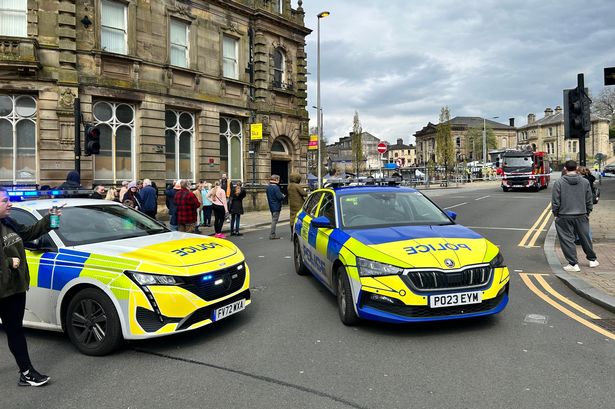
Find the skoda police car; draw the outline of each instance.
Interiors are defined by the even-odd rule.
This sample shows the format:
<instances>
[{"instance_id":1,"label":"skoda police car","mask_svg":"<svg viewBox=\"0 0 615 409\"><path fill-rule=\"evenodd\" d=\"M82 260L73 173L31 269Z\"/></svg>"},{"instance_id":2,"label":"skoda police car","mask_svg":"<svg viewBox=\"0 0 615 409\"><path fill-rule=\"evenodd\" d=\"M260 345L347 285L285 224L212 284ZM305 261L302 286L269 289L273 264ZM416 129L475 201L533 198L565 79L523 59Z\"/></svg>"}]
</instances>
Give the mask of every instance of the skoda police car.
<instances>
[{"instance_id":1,"label":"skoda police car","mask_svg":"<svg viewBox=\"0 0 615 409\"><path fill-rule=\"evenodd\" d=\"M444 212L419 191L410 188L386 185L360 186L337 186L317 190L310 194L295 219L294 250L295 271L301 275L311 273L337 297L340 318L345 325L352 325L363 319L375 320L395 323L455 319L495 314L503 310L508 302L509 272L497 247L479 234L454 222L456 215L453 211Z\"/></svg>"},{"instance_id":2,"label":"skoda police car","mask_svg":"<svg viewBox=\"0 0 615 409\"><path fill-rule=\"evenodd\" d=\"M115 202L89 199L65 198L14 202L10 217L22 224L32 224L43 217L53 205L64 204L59 229L52 231L33 242L25 242L30 273L30 285L24 321L25 326L66 332L70 339L81 352L91 355L104 355L115 349L123 339L132 340L156 337L195 329L225 318L244 309L250 303L249 270L242 253L232 242L205 236L170 231L163 225L139 212ZM18 195L36 196L36 191L8 193L12 200Z\"/></svg>"}]
</instances>

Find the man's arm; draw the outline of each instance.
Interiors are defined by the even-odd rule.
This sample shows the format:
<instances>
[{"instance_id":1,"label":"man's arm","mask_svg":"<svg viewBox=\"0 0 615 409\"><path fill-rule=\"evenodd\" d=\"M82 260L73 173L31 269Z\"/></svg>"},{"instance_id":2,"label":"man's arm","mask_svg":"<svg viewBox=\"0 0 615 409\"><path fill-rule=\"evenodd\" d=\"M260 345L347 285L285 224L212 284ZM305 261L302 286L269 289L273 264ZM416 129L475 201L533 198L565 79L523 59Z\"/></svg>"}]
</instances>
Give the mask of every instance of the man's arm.
<instances>
[{"instance_id":1,"label":"man's arm","mask_svg":"<svg viewBox=\"0 0 615 409\"><path fill-rule=\"evenodd\" d=\"M554 217L558 217L561 202L560 199L561 191L560 184L555 182L552 191L552 212L554 216Z\"/></svg>"},{"instance_id":2,"label":"man's arm","mask_svg":"<svg viewBox=\"0 0 615 409\"><path fill-rule=\"evenodd\" d=\"M592 212L593 208L593 196L589 182L586 184L585 195L585 202L587 211L587 215L588 215Z\"/></svg>"},{"instance_id":3,"label":"man's arm","mask_svg":"<svg viewBox=\"0 0 615 409\"><path fill-rule=\"evenodd\" d=\"M47 214L40 220L33 224L28 226L20 224L11 219L11 224L17 234L21 237L23 241L28 241L36 239L43 235L47 233L51 230L50 225L50 216L51 215Z\"/></svg>"}]
</instances>

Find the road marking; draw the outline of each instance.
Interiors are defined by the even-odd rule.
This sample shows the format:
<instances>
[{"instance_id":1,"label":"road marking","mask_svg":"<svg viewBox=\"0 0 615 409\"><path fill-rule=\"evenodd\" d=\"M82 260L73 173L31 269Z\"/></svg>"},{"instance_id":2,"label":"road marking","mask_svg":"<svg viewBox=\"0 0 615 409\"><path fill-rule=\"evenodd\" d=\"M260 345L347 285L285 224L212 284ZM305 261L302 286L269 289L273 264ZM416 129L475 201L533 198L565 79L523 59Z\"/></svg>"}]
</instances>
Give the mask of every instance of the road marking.
<instances>
[{"instance_id":1,"label":"road marking","mask_svg":"<svg viewBox=\"0 0 615 409\"><path fill-rule=\"evenodd\" d=\"M480 197L475 199L475 201L481 200L487 198L491 197L488 195L486 196Z\"/></svg>"},{"instance_id":2,"label":"road marking","mask_svg":"<svg viewBox=\"0 0 615 409\"><path fill-rule=\"evenodd\" d=\"M592 319L600 319L600 316L597 315L574 302L565 297L553 289L547 282L542 275L534 275L534 277L541 285L544 289L556 298L585 315Z\"/></svg>"},{"instance_id":3,"label":"road marking","mask_svg":"<svg viewBox=\"0 0 615 409\"><path fill-rule=\"evenodd\" d=\"M519 275L528 288L547 303L564 314L583 325L611 339L615 340L615 334L600 327L590 322L571 311L558 303L552 299L546 294L536 287L529 277L527 273L520 273Z\"/></svg>"},{"instance_id":4,"label":"road marking","mask_svg":"<svg viewBox=\"0 0 615 409\"><path fill-rule=\"evenodd\" d=\"M466 226L467 228L474 229L480 229L495 230L499 230L518 231L525 231L528 229L526 228L522 228L502 227L493 227L473 226ZM542 230L545 231L547 230Z\"/></svg>"},{"instance_id":5,"label":"road marking","mask_svg":"<svg viewBox=\"0 0 615 409\"><path fill-rule=\"evenodd\" d=\"M444 210L446 210L450 209L464 205L468 204L466 203L468 202L464 202L459 204L458 204L448 207L444 208Z\"/></svg>"},{"instance_id":6,"label":"road marking","mask_svg":"<svg viewBox=\"0 0 615 409\"><path fill-rule=\"evenodd\" d=\"M534 234L528 245L528 247L535 247L535 244L537 240L541 233L544 229L552 214L551 212L548 212L542 223L539 228Z\"/></svg>"},{"instance_id":7,"label":"road marking","mask_svg":"<svg viewBox=\"0 0 615 409\"><path fill-rule=\"evenodd\" d=\"M548 215L552 204L548 204L534 224L527 232L522 239L518 245L520 247L526 247L528 239L540 223L545 216Z\"/></svg>"}]
</instances>

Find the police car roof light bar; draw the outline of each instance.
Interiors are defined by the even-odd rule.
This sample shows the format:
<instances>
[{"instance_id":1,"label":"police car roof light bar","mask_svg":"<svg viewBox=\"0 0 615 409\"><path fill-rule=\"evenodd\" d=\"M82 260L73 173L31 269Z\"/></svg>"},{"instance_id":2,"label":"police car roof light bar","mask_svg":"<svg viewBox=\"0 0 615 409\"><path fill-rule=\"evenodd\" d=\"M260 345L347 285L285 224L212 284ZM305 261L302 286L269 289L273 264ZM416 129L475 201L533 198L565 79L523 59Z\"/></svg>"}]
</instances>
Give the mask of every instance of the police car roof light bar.
<instances>
[{"instance_id":1,"label":"police car roof light bar","mask_svg":"<svg viewBox=\"0 0 615 409\"><path fill-rule=\"evenodd\" d=\"M48 198L55 198L59 197L64 198L89 198L94 190L80 189L67 190L59 189L38 190L38 185L2 185L7 191L7 195L13 200L19 201L28 200Z\"/></svg>"}]
</instances>

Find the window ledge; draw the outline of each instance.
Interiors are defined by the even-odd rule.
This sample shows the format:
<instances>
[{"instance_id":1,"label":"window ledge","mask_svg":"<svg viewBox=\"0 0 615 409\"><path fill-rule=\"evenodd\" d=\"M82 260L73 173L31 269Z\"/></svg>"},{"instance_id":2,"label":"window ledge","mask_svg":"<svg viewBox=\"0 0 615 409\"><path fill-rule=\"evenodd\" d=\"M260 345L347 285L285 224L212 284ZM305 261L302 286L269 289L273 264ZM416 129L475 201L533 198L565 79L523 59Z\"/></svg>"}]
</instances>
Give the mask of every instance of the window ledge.
<instances>
[{"instance_id":1,"label":"window ledge","mask_svg":"<svg viewBox=\"0 0 615 409\"><path fill-rule=\"evenodd\" d=\"M141 58L135 57L128 54L124 54L116 53L111 52L102 50L92 50L91 53L102 58L122 59L140 63L144 61Z\"/></svg>"}]
</instances>

